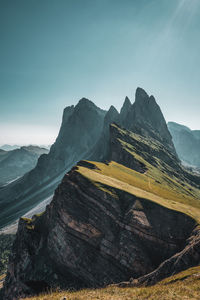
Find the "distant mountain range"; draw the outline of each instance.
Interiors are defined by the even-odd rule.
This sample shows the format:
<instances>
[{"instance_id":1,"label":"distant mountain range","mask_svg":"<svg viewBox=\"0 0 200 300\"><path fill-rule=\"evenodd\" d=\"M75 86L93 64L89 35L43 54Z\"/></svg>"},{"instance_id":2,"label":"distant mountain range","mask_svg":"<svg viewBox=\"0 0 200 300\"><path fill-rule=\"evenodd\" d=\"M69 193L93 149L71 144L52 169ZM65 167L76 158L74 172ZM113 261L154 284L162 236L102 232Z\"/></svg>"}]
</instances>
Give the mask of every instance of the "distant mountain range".
<instances>
[{"instance_id":1,"label":"distant mountain range","mask_svg":"<svg viewBox=\"0 0 200 300\"><path fill-rule=\"evenodd\" d=\"M37 146L24 146L19 148L15 148L17 149L7 151L0 149L0 187L5 185L14 180L22 176L29 171L34 168L40 155L44 154L44 153L48 154L48 150Z\"/></svg>"},{"instance_id":2,"label":"distant mountain range","mask_svg":"<svg viewBox=\"0 0 200 300\"><path fill-rule=\"evenodd\" d=\"M0 145L0 149L7 151L16 150L14 149L18 149L22 146L17 145L13 145L5 144L1 146Z\"/></svg>"},{"instance_id":3,"label":"distant mountain range","mask_svg":"<svg viewBox=\"0 0 200 300\"><path fill-rule=\"evenodd\" d=\"M13 145L5 144L1 146L0 145L0 149L7 151L9 151L21 148L23 146L19 145ZM37 146L41 148L50 149L51 145L34 145L32 146Z\"/></svg>"},{"instance_id":4,"label":"distant mountain range","mask_svg":"<svg viewBox=\"0 0 200 300\"><path fill-rule=\"evenodd\" d=\"M168 124L168 128L172 136L174 145L175 145L176 150L179 157L182 161L188 163L188 164L193 166L200 167L200 130L192 130L187 127L183 125L178 124L174 122L169 122Z\"/></svg>"},{"instance_id":5,"label":"distant mountain range","mask_svg":"<svg viewBox=\"0 0 200 300\"><path fill-rule=\"evenodd\" d=\"M66 289L95 288L115 283L121 286L129 286L151 285L171 275L200 264L200 176L188 171L181 163L174 148L172 138L162 113L153 96L149 96L143 89L138 88L135 95L135 101L133 105L127 97L119 114L112 105L107 112L102 110L83 97L76 106L67 107L64 111L61 129L55 143L48 154L43 154L39 159L36 167L22 178L1 190L0 222L2 226L11 222L35 205L45 195L52 191L58 183L53 199L43 213L34 215L31 219L21 217L11 256L3 291L4 299L11 300L42 293L55 288Z\"/></svg>"}]
</instances>

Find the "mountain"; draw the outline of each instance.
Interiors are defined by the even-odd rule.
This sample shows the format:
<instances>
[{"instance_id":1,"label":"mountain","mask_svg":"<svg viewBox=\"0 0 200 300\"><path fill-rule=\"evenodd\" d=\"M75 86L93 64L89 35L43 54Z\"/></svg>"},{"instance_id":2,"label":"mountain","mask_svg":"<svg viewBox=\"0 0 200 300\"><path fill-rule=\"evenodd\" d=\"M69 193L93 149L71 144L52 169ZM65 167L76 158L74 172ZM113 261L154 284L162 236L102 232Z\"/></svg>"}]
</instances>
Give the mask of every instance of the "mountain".
<instances>
[{"instance_id":1,"label":"mountain","mask_svg":"<svg viewBox=\"0 0 200 300\"><path fill-rule=\"evenodd\" d=\"M175 147L178 155L180 159L184 162L188 163L188 164L193 166L200 167L200 131L196 130L191 130L187 127L176 123L174 122L169 122L168 124L168 128L172 136Z\"/></svg>"},{"instance_id":2,"label":"mountain","mask_svg":"<svg viewBox=\"0 0 200 300\"><path fill-rule=\"evenodd\" d=\"M57 138L54 144L52 145L48 154L44 154L39 157L36 167L19 179L0 190L0 228L3 227L19 218L43 200L52 195L55 189L60 182L64 174L78 161L85 158L90 150L94 147L101 134L103 126L104 118L106 112L99 108L88 99L82 98L76 106L70 106L65 108L63 114L61 127Z\"/></svg>"},{"instance_id":3,"label":"mountain","mask_svg":"<svg viewBox=\"0 0 200 300\"><path fill-rule=\"evenodd\" d=\"M37 146L23 146L21 148L9 151L5 151L0 149L0 186L7 184L11 181L15 180L17 178L22 176L27 172L34 168L40 155L45 154L43 153L48 153L48 150Z\"/></svg>"},{"instance_id":4,"label":"mountain","mask_svg":"<svg viewBox=\"0 0 200 300\"><path fill-rule=\"evenodd\" d=\"M141 88L137 88L135 95L135 101L132 105L128 97L125 98L123 105L119 114L115 107L111 106L105 117L103 130L101 136L99 140L92 151L88 159L93 160L101 161L109 159L108 147L109 139L109 125L114 122L127 129L147 137L151 137L162 143L166 147L176 156L177 156L172 139L165 120L163 115L159 106L156 102L154 97L149 95Z\"/></svg>"},{"instance_id":5,"label":"mountain","mask_svg":"<svg viewBox=\"0 0 200 300\"><path fill-rule=\"evenodd\" d=\"M112 105L108 112L103 111L88 99L82 98L76 106L69 106L64 109L61 127L56 141L51 147L49 154L45 154L40 157L35 168L23 176L23 177L0 190L0 228L14 221L45 199L51 196L61 180L64 174L76 163L82 159L88 159L98 161L103 161L109 158L109 127L110 123L115 122L122 126L145 136L149 136L159 141L173 153L176 155L171 136L168 130L165 120L161 111L153 96L149 96L142 88L137 88L135 95L135 101L132 105L127 96L119 113Z\"/></svg>"},{"instance_id":6,"label":"mountain","mask_svg":"<svg viewBox=\"0 0 200 300\"><path fill-rule=\"evenodd\" d=\"M133 131L144 136L149 136L159 141L172 152L176 153L172 140L172 138L168 130L167 125L161 110L155 99L152 95L150 96L141 88L137 88L135 96L135 101L132 106L125 118L125 121L122 122L122 124L125 128Z\"/></svg>"},{"instance_id":7,"label":"mountain","mask_svg":"<svg viewBox=\"0 0 200 300\"><path fill-rule=\"evenodd\" d=\"M17 145L13 145L5 144L1 146L0 145L0 149L7 151L11 151L17 149L18 149L22 146Z\"/></svg>"},{"instance_id":8,"label":"mountain","mask_svg":"<svg viewBox=\"0 0 200 300\"><path fill-rule=\"evenodd\" d=\"M4 287L4 297L8 300L42 292L51 288L72 289L101 287L113 283L125 282L124 285L134 285L139 282L149 284L188 268L200 264L200 233L199 229L200 217L200 177L186 171L180 164L175 154L155 138L124 129L116 124L110 124L109 129L109 154L110 160L105 162L81 161L66 174L55 192L53 199L43 214L36 215L31 219L24 218L20 219L17 235L14 243Z\"/></svg>"}]
</instances>

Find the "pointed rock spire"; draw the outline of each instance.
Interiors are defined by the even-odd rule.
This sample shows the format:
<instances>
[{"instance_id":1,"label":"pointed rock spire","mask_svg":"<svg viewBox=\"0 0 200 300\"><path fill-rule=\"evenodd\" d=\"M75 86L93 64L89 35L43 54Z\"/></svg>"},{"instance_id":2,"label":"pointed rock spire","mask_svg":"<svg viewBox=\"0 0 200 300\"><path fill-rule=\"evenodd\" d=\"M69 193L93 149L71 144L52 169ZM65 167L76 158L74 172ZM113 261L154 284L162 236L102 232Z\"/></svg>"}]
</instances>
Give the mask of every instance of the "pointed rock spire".
<instances>
[{"instance_id":1,"label":"pointed rock spire","mask_svg":"<svg viewBox=\"0 0 200 300\"><path fill-rule=\"evenodd\" d=\"M116 108L112 105L111 105L108 111L105 116L104 122L104 126L106 124L110 125L109 124L118 120L119 114Z\"/></svg>"},{"instance_id":2,"label":"pointed rock spire","mask_svg":"<svg viewBox=\"0 0 200 300\"><path fill-rule=\"evenodd\" d=\"M140 103L145 101L146 99L146 102L149 98L149 97L145 90L139 87L136 89L135 98L135 103Z\"/></svg>"},{"instance_id":3,"label":"pointed rock spire","mask_svg":"<svg viewBox=\"0 0 200 300\"><path fill-rule=\"evenodd\" d=\"M126 96L122 107L120 111L120 115L122 115L122 116L127 114L127 113L130 109L132 105L130 99Z\"/></svg>"},{"instance_id":4,"label":"pointed rock spire","mask_svg":"<svg viewBox=\"0 0 200 300\"><path fill-rule=\"evenodd\" d=\"M121 126L125 126L127 122L127 117L129 113L131 110L132 106L131 102L127 96L126 97L122 107L120 111L120 122Z\"/></svg>"}]
</instances>

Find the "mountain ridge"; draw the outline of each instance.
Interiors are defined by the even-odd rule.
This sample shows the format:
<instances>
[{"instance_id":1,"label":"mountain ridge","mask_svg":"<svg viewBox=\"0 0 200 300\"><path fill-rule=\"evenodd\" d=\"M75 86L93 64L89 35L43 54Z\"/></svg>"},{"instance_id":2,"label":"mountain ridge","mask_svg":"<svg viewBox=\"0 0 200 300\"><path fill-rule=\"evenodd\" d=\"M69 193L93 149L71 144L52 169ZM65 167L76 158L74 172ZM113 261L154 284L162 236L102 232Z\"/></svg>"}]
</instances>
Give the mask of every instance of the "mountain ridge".
<instances>
[{"instance_id":1,"label":"mountain ridge","mask_svg":"<svg viewBox=\"0 0 200 300\"><path fill-rule=\"evenodd\" d=\"M119 114L112 105L108 112L104 111L96 106L93 102L85 98L81 99L76 106L70 106L65 108L59 133L55 142L51 147L48 155L44 154L40 157L35 168L21 178L10 184L5 188L0 191L0 227L5 226L23 215L41 201L51 195L61 180L64 174L76 163L82 159L87 159L101 161L105 160L109 154L108 152L109 134L109 123L116 122L128 129L133 130L147 136L152 136L157 139L171 150L176 155L174 147L162 113L154 98L148 96L145 91L139 88L136 91L136 100L132 105L127 96ZM140 107L140 102L150 103L144 109L145 115L143 116ZM156 128L154 123L153 113L156 113ZM147 120L146 117L150 112L150 116ZM13 200L15 203L15 209L13 206ZM133 129L131 124L134 124ZM126 111L124 114L124 107Z\"/></svg>"},{"instance_id":2,"label":"mountain ridge","mask_svg":"<svg viewBox=\"0 0 200 300\"><path fill-rule=\"evenodd\" d=\"M143 136L121 128L113 123L110 127L110 161L104 162L81 161L67 173L56 190L54 197L44 213L31 219L23 218L20 221L4 287L4 294L8 300L30 294L40 293L49 288L71 288L100 287L113 283L134 279L143 278L170 260L173 272L177 272L195 265L199 259L199 255L192 261L190 240L192 239L198 249L200 214L200 197L199 186L190 185L191 178L181 166L175 155L153 138ZM174 255L178 258L184 249L188 249L187 260L179 264L177 268L173 260ZM166 272L161 271L164 276L170 275L170 267Z\"/></svg>"}]
</instances>

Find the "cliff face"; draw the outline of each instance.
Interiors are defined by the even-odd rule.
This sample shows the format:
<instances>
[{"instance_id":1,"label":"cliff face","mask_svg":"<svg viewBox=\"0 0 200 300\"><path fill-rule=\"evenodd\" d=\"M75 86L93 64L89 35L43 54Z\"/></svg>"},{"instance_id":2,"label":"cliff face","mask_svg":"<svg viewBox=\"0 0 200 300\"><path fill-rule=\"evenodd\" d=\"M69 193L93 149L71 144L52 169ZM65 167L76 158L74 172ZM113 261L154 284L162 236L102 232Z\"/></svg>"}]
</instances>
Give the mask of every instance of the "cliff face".
<instances>
[{"instance_id":1,"label":"cliff face","mask_svg":"<svg viewBox=\"0 0 200 300\"><path fill-rule=\"evenodd\" d=\"M13 247L13 251L8 270L5 287L5 299L16 299L20 296L41 292L47 288L60 286L62 288L100 287L112 283L127 280L131 277L136 278L152 271L163 261L183 249L186 241L195 226L193 219L183 214L168 209L147 200L113 188L108 191L100 189L83 176L75 168L66 175L55 193L54 199L48 207L44 215L34 220L21 220L19 226L16 240ZM91 164L92 168L96 166Z\"/></svg>"},{"instance_id":2,"label":"cliff face","mask_svg":"<svg viewBox=\"0 0 200 300\"><path fill-rule=\"evenodd\" d=\"M87 158L87 159L97 161L102 161L108 158L109 147L110 133L110 124L114 122L120 123L120 116L118 112L113 105L112 105L106 114L104 120L104 124L102 132L100 137L96 144Z\"/></svg>"},{"instance_id":3,"label":"cliff face","mask_svg":"<svg viewBox=\"0 0 200 300\"><path fill-rule=\"evenodd\" d=\"M166 154L163 163L165 167L165 173L159 164L164 154L160 155L163 146L158 142L154 142L120 128L116 125L111 125L109 155L118 162L100 163L82 161L68 173L64 177L56 191L53 199L43 215L20 220L17 236L14 244L4 288L4 295L6 299L17 299L26 295L39 293L46 289L53 287L69 288L100 287L109 284L138 278L152 272L169 259L186 250L192 238L196 243L199 233L196 227L198 217L200 221L199 191L193 187L186 184L182 186L175 175L167 174L171 167ZM193 260L190 252L187 259L176 268L176 264L173 265L173 272L199 263L199 255ZM186 215L190 208L191 216Z\"/></svg>"},{"instance_id":4,"label":"cliff face","mask_svg":"<svg viewBox=\"0 0 200 300\"><path fill-rule=\"evenodd\" d=\"M15 220L24 214L39 202L50 196L54 191L61 180L65 172L71 168L75 163L81 159L86 158L88 152L96 143L99 138L102 131L105 113L90 101L84 98L83 97L75 107L72 106L68 107L64 110L61 128L55 143L52 146L49 153L41 155L35 168L23 176L23 177L0 190L0 228Z\"/></svg>"}]
</instances>

